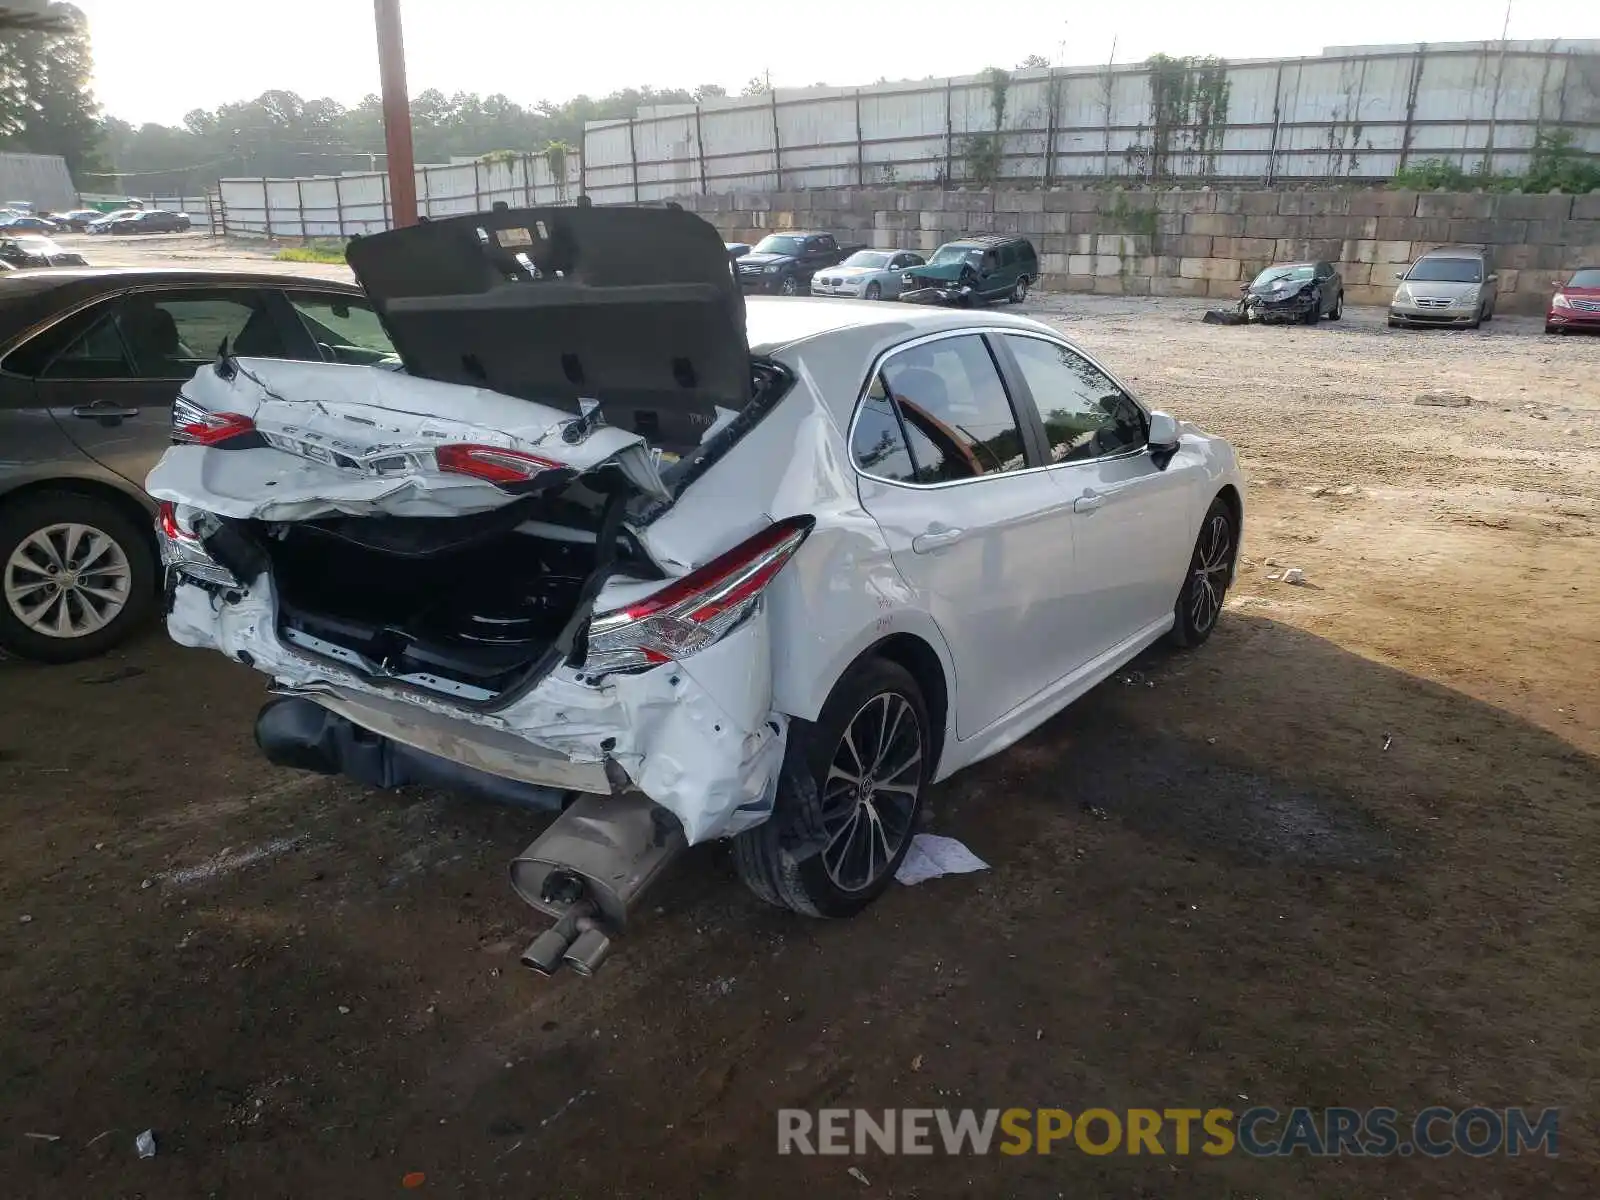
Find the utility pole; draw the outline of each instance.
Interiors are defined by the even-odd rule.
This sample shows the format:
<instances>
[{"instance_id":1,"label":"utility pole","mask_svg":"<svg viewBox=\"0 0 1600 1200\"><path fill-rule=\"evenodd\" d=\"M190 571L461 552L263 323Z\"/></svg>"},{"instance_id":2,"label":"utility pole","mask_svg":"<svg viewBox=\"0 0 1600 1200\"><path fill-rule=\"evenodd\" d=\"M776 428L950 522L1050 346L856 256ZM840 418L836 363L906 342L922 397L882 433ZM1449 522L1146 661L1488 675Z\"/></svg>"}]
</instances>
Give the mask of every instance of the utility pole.
<instances>
[{"instance_id":1,"label":"utility pole","mask_svg":"<svg viewBox=\"0 0 1600 1200\"><path fill-rule=\"evenodd\" d=\"M412 130L407 89L399 0L374 0L378 42L382 99L392 220L396 228L418 223Z\"/></svg>"}]
</instances>

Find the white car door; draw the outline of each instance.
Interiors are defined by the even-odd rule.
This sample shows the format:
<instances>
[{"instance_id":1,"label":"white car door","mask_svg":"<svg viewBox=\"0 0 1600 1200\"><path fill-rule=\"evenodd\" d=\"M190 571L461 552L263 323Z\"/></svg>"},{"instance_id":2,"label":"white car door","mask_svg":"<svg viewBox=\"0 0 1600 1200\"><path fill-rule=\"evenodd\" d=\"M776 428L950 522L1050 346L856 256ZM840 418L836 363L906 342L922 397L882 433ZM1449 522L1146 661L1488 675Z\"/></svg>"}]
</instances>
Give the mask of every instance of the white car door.
<instances>
[{"instance_id":1,"label":"white car door","mask_svg":"<svg viewBox=\"0 0 1600 1200\"><path fill-rule=\"evenodd\" d=\"M1015 363L1028 399L1037 408L1052 464L1045 473L1071 508L1078 612L1085 623L1084 652L1076 668L1172 613L1191 556L1193 495L1203 484L1203 468L1196 455L1154 456L1148 450L1148 413L1100 367L1076 349L1042 335L1008 333L996 340Z\"/></svg>"},{"instance_id":2,"label":"white car door","mask_svg":"<svg viewBox=\"0 0 1600 1200\"><path fill-rule=\"evenodd\" d=\"M1060 518L1071 506L1045 471L1030 468L1026 439L983 335L963 332L914 341L884 358L852 425L851 449L859 472L861 502L883 530L899 573L921 594L945 638L953 658L956 732L963 739L981 730L1060 677L1074 632L1070 524Z\"/></svg>"}]
</instances>

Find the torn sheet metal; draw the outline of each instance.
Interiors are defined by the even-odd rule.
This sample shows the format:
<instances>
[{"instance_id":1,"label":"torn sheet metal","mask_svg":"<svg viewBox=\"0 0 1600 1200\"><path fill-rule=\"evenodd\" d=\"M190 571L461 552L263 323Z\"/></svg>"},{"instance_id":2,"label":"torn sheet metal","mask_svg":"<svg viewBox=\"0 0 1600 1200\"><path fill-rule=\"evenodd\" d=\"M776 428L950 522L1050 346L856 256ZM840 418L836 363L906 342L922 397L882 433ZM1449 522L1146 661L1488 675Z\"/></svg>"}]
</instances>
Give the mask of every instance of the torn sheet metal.
<instances>
[{"instance_id":1,"label":"torn sheet metal","mask_svg":"<svg viewBox=\"0 0 1600 1200\"><path fill-rule=\"evenodd\" d=\"M450 516L484 512L511 503L517 496L482 479L439 471L432 455L438 446L451 443L484 445L531 454L578 473L614 465L643 493L670 500L645 438L556 408L486 390L419 379L381 368L240 358L227 376L211 365L201 369L182 391L183 399L207 411L249 417L267 446L241 449L188 445L171 447L147 479L151 496L235 518L289 521L336 515Z\"/></svg>"},{"instance_id":2,"label":"torn sheet metal","mask_svg":"<svg viewBox=\"0 0 1600 1200\"><path fill-rule=\"evenodd\" d=\"M353 672L304 656L281 642L274 627L275 597L270 577L262 576L231 604L187 582L177 585L167 623L170 636L181 645L216 649L237 659L242 653L285 688L314 698L320 686L413 704L448 723L452 739L416 747L474 766L474 730L500 730L579 763L616 762L641 791L679 817L690 843L728 836L760 823L772 812L789 719L771 710L771 653L766 609L761 607L745 625L684 663L638 675L612 675L596 686L562 667L526 696L496 713L477 711L423 695L370 685ZM564 779L534 780L564 787Z\"/></svg>"}]
</instances>

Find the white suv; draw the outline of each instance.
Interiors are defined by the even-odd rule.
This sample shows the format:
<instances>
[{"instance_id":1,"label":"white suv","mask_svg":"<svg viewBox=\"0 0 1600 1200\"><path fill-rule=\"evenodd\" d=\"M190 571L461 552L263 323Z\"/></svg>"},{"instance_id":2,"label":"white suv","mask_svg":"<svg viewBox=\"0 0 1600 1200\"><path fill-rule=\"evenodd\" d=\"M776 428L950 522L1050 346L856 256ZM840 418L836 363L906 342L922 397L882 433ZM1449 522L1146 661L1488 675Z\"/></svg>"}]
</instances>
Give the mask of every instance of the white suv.
<instances>
[{"instance_id":1,"label":"white suv","mask_svg":"<svg viewBox=\"0 0 1600 1200\"><path fill-rule=\"evenodd\" d=\"M718 234L696 216L673 209L566 208L459 217L355 241L348 254L407 370L221 358L187 384L175 410L175 445L151 475L169 572L169 631L181 644L213 647L272 676L281 697L262 711L256 737L272 760L386 786L423 781L561 810L562 814L513 866L513 886L558 923L524 955L538 968L594 970L638 895L684 844L731 836L741 876L762 898L814 915L851 915L884 889L908 847L927 786L1013 743L1162 635L1191 646L1211 633L1233 572L1242 525L1242 482L1229 444L1146 408L1102 366L1042 324L1012 316L829 301L741 298Z\"/></svg>"}]
</instances>

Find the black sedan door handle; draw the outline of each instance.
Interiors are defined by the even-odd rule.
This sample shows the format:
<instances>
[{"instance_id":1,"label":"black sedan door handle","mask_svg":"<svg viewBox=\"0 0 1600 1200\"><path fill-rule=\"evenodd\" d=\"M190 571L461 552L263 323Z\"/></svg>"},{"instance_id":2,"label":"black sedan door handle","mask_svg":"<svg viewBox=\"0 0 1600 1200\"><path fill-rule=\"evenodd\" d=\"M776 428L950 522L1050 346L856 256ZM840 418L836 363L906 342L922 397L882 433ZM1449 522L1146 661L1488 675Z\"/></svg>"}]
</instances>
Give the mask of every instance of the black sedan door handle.
<instances>
[{"instance_id":1,"label":"black sedan door handle","mask_svg":"<svg viewBox=\"0 0 1600 1200\"><path fill-rule=\"evenodd\" d=\"M76 406L71 409L72 416L79 418L100 420L109 423L115 423L127 418L133 418L139 415L140 409L122 406L110 401L97 401L89 405Z\"/></svg>"}]
</instances>

